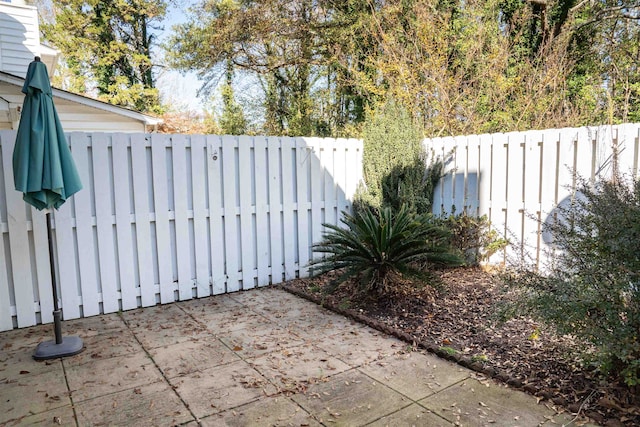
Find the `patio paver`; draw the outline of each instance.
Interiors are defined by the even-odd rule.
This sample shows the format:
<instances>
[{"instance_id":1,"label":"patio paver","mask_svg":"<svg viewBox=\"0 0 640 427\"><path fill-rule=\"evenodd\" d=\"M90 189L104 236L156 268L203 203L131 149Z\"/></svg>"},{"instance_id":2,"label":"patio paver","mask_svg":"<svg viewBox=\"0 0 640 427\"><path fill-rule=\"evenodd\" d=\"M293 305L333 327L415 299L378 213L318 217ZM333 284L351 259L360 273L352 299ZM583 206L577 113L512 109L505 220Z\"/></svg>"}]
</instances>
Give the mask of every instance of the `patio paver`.
<instances>
[{"instance_id":1,"label":"patio paver","mask_svg":"<svg viewBox=\"0 0 640 427\"><path fill-rule=\"evenodd\" d=\"M299 394L292 397L302 408L315 415L322 423L340 426L354 426L365 425L413 403L404 398L401 394L382 383L378 382L356 370L352 370L333 377L328 381L310 386L306 394Z\"/></svg>"},{"instance_id":2,"label":"patio paver","mask_svg":"<svg viewBox=\"0 0 640 427\"><path fill-rule=\"evenodd\" d=\"M174 378L170 380L176 391L184 401L189 403L189 408L198 419L257 400L261 397L276 394L276 388L257 372L249 368L243 360L220 366Z\"/></svg>"},{"instance_id":3,"label":"patio paver","mask_svg":"<svg viewBox=\"0 0 640 427\"><path fill-rule=\"evenodd\" d=\"M536 426L571 421L572 414L558 414L552 407L537 403L536 398L482 377L468 370L432 355L414 351L405 343L333 313L275 287L271 287L72 321L63 323L64 334L82 336L86 349L82 354L59 360L36 362L30 357L38 342L53 338L51 324L0 333L0 424L18 425L131 426L270 426L304 425L313 426L438 426L465 425Z\"/></svg>"},{"instance_id":4,"label":"patio paver","mask_svg":"<svg viewBox=\"0 0 640 427\"><path fill-rule=\"evenodd\" d=\"M200 420L201 426L206 427L228 426L237 427L289 426L300 426L319 427L323 425L318 422L308 413L301 408L287 397L271 397L255 401L250 403Z\"/></svg>"}]
</instances>

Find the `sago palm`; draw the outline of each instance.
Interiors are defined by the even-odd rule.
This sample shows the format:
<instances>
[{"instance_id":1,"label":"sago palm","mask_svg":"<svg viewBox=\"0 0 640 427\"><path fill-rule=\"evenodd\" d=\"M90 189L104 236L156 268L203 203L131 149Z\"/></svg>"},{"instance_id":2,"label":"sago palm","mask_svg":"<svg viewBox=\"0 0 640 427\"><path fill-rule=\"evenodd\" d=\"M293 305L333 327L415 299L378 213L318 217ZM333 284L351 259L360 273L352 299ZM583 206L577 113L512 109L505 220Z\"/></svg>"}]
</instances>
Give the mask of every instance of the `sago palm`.
<instances>
[{"instance_id":1,"label":"sago palm","mask_svg":"<svg viewBox=\"0 0 640 427\"><path fill-rule=\"evenodd\" d=\"M434 224L427 215L412 215L404 205L396 214L389 208L382 208L378 214L366 209L353 216L344 212L341 221L346 227L324 224L328 230L324 236L323 241L313 246L313 251L324 254L324 257L311 262L314 275L335 271L339 273L333 282L335 286L353 278L362 292L384 293L395 278L406 276L421 276L421 272L411 266L413 262L420 261L447 264L460 264L460 259L448 251L448 231Z\"/></svg>"}]
</instances>

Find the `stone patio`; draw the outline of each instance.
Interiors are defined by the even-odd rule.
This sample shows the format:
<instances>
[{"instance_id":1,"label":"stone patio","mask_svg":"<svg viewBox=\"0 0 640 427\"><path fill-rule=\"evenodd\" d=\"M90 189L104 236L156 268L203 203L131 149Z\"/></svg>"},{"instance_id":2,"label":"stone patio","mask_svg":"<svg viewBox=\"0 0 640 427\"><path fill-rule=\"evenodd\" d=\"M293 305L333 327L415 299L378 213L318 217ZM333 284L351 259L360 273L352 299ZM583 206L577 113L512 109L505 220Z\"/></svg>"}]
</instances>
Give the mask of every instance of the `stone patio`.
<instances>
[{"instance_id":1,"label":"stone patio","mask_svg":"<svg viewBox=\"0 0 640 427\"><path fill-rule=\"evenodd\" d=\"M86 351L73 357L38 363L30 357L38 342L54 338L51 325L0 333L0 425L131 426L438 426L547 426L568 424L574 417L519 391L514 390L429 354L414 351L405 343L333 313L275 287L271 287L155 307L64 322L64 335L81 335Z\"/></svg>"}]
</instances>

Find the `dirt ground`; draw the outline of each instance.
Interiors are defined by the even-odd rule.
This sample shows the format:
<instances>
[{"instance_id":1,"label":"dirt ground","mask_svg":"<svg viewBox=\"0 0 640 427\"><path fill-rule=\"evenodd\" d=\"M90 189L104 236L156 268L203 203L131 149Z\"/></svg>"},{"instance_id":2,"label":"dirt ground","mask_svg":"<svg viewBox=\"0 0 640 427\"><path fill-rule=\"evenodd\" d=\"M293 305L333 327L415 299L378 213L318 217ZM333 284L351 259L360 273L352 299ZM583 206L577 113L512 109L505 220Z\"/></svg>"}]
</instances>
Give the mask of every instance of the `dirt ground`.
<instances>
[{"instance_id":1,"label":"dirt ground","mask_svg":"<svg viewBox=\"0 0 640 427\"><path fill-rule=\"evenodd\" d=\"M497 313L506 296L497 277L478 268L457 268L436 271L435 275L443 283L439 291L430 286L399 285L387 296L377 301L361 297L343 287L331 294L322 291L331 278L324 276L287 282L285 289L318 302L327 307L399 337L444 357L508 383L537 396L563 406L572 412L588 416L598 423L609 425L640 425L640 388L629 388L614 379L604 379L594 370L582 365L576 354L586 345L566 336L558 336L550 329L529 319L519 318L501 322Z\"/></svg>"}]
</instances>

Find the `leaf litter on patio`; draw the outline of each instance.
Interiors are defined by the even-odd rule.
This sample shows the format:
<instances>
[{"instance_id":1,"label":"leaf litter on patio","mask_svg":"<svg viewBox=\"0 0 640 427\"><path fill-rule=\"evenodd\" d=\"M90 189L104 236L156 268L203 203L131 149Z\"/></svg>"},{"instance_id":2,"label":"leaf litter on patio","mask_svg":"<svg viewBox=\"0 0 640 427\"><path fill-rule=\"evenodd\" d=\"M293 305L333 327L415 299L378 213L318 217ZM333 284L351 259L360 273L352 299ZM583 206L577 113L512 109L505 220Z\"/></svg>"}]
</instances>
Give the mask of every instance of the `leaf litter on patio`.
<instances>
[{"instance_id":1,"label":"leaf litter on patio","mask_svg":"<svg viewBox=\"0 0 640 427\"><path fill-rule=\"evenodd\" d=\"M497 307L505 296L498 279L493 275L478 268L456 268L434 271L443 284L441 292L430 286L417 286L408 282L399 284L386 297L376 301L355 294L341 287L331 295L322 291L332 278L327 276L289 281L284 287L298 293L305 294L329 307L354 316L364 316L368 323L381 329L389 328L411 336L410 346L420 343L458 359L462 357L472 362L473 367L488 371L498 378L537 396L542 404L546 403L557 409L591 416L595 421L612 425L640 425L640 387L630 388L598 377L596 372L582 366L573 353L585 345L567 336L558 336L550 329L530 319L518 318L501 323L496 318Z\"/></svg>"}]
</instances>

